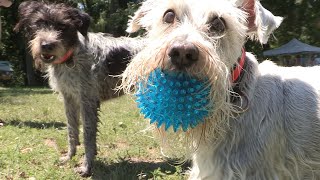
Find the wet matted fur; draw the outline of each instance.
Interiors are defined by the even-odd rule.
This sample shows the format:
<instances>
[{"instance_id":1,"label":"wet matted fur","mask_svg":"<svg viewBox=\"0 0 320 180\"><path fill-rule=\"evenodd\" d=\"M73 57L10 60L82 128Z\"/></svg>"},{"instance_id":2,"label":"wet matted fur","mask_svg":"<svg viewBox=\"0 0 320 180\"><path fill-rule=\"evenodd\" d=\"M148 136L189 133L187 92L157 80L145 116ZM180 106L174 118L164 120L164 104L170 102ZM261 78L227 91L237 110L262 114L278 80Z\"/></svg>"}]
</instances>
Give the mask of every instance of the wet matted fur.
<instances>
[{"instance_id":1,"label":"wet matted fur","mask_svg":"<svg viewBox=\"0 0 320 180\"><path fill-rule=\"evenodd\" d=\"M202 0L146 0L138 10L129 22L127 31L134 32L141 28L146 29L147 46L134 57L123 74L121 87L128 93L140 80L145 81L154 69L159 68L171 71L182 71L201 79L208 79L207 83L212 88L209 99L213 108L203 123L185 133L187 140L185 145L188 149L192 164L190 179L227 180L233 179L252 180L320 179L320 113L319 98L320 82L318 78L320 74L320 67L279 67L268 60L259 65L255 57L251 53L245 52L245 62L239 79L234 82L231 76L234 65L238 65L238 59L242 53L242 49L248 37L254 38L265 44L270 34L281 24L283 18L275 16L261 5L259 1L253 0Z\"/></svg>"},{"instance_id":2,"label":"wet matted fur","mask_svg":"<svg viewBox=\"0 0 320 180\"><path fill-rule=\"evenodd\" d=\"M67 119L69 149L67 155L60 160L65 161L70 159L76 154L76 146L79 145L79 119L81 115L83 125L84 135L85 159L83 165L76 170L83 176L90 175L94 158L97 152L96 137L97 132L98 112L101 101L116 97L122 94L121 92L116 93L114 90L119 79L113 75L119 75L126 67L132 55L139 49L140 45L139 40L125 37L118 38L114 38L101 33L87 33L90 22L90 17L85 13L75 8L69 7L63 4L50 4L34 1L28 1L22 3L19 7L19 21L14 29L17 31L22 29L29 41L29 46L37 67L45 69L51 88L63 97Z\"/></svg>"}]
</instances>

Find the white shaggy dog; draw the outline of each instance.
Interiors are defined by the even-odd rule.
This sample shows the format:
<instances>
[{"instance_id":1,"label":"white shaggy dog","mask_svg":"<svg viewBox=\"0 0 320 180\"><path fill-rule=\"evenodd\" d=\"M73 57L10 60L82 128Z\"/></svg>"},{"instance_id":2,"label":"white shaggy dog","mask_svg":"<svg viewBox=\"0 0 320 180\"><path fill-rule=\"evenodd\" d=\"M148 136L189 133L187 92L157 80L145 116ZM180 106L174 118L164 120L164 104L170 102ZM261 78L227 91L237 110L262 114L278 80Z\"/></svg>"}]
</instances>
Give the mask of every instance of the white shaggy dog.
<instances>
[{"instance_id":1,"label":"white shaggy dog","mask_svg":"<svg viewBox=\"0 0 320 180\"><path fill-rule=\"evenodd\" d=\"M262 43L266 43L270 34L280 25L282 18L275 16L267 10L256 0L227 0L223 1L215 0L146 0L129 22L128 32L134 32L141 28L146 29L147 46L132 61L123 74L122 87L128 93L140 81L146 80L154 69L159 68L171 71L182 71L200 79L206 78L211 90L209 101L214 107L203 123L194 128L190 129L186 132L187 144L192 160L192 168L190 172L190 179L206 179L210 180L235 179L253 180L304 179L320 179L320 108L319 104L320 74L320 67L303 68L299 67L289 68L277 66L270 61L266 61L259 65L255 57L249 53L245 53L242 49L248 37L255 37ZM242 68L241 72L235 75L235 71ZM240 68L233 67L240 64Z\"/></svg>"}]
</instances>

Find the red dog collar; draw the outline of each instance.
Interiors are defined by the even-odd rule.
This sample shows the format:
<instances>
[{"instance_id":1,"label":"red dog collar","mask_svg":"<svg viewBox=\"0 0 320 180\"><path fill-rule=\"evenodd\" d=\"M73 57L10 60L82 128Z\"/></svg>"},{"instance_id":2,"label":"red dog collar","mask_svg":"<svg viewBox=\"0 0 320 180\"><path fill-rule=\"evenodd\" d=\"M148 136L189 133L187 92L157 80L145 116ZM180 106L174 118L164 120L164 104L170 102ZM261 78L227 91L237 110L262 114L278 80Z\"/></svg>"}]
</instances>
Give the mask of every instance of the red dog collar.
<instances>
[{"instance_id":1,"label":"red dog collar","mask_svg":"<svg viewBox=\"0 0 320 180\"><path fill-rule=\"evenodd\" d=\"M238 60L238 62L235 68L233 69L232 74L232 83L236 83L237 82L240 75L243 69L243 68L245 61L245 52L244 48L242 48L242 52L241 56Z\"/></svg>"},{"instance_id":2,"label":"red dog collar","mask_svg":"<svg viewBox=\"0 0 320 180\"><path fill-rule=\"evenodd\" d=\"M53 64L61 64L65 62L70 58L73 53L74 50L72 49L70 49L64 56L59 59L54 61Z\"/></svg>"}]
</instances>

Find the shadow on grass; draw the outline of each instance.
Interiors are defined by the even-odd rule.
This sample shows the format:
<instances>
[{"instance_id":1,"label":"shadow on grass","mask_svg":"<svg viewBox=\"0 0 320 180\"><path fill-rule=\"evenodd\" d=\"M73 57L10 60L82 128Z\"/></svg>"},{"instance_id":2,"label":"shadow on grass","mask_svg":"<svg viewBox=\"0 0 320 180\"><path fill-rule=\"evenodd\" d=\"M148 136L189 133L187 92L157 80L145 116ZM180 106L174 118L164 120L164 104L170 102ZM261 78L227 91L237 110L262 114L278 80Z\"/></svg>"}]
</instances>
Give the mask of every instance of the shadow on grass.
<instances>
[{"instance_id":1,"label":"shadow on grass","mask_svg":"<svg viewBox=\"0 0 320 180\"><path fill-rule=\"evenodd\" d=\"M124 159L119 162L110 164L105 164L104 162L97 160L95 162L92 179L97 180L111 179L114 180L125 180L148 179L159 179L165 178L169 175L173 175L176 173L178 174L174 176L178 176L180 180L182 177L181 172L185 172L190 166L190 162L187 162L181 165L177 166L171 165L171 163L167 162L137 161L133 161Z\"/></svg>"},{"instance_id":2,"label":"shadow on grass","mask_svg":"<svg viewBox=\"0 0 320 180\"><path fill-rule=\"evenodd\" d=\"M4 122L5 127L6 126L15 126L19 128L26 127L40 129L56 128L61 129L64 127L66 127L66 125L65 123L57 122L40 122L30 121L26 121L10 120L12 121Z\"/></svg>"},{"instance_id":3,"label":"shadow on grass","mask_svg":"<svg viewBox=\"0 0 320 180\"><path fill-rule=\"evenodd\" d=\"M43 87L37 87L27 88L16 87L12 88L0 88L0 97L3 96L16 96L25 95L42 94L52 94L53 92L53 91L47 88Z\"/></svg>"}]
</instances>

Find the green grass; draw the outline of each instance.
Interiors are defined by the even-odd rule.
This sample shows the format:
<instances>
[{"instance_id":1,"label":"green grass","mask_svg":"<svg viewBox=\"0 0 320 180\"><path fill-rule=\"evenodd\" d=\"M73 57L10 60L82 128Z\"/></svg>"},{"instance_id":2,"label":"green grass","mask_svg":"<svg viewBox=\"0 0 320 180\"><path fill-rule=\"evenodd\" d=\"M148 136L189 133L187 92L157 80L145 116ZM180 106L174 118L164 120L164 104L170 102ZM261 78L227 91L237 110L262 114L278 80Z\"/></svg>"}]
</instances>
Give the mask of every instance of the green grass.
<instances>
[{"instance_id":1,"label":"green grass","mask_svg":"<svg viewBox=\"0 0 320 180\"><path fill-rule=\"evenodd\" d=\"M53 94L51 90L46 88L0 88L0 179L83 179L74 172L74 169L82 159L84 152L83 146L79 146L77 154L72 160L65 164L61 165L58 160L61 155L67 151L67 138L66 121L63 104L57 94ZM148 129L148 122L142 118L131 97L127 96L123 96L103 103L101 107L100 118L98 142L98 154L94 163L93 176L88 179L181 179L186 179L185 172L187 167L175 166L169 164L161 155L158 141L154 138L154 132Z\"/></svg>"}]
</instances>

